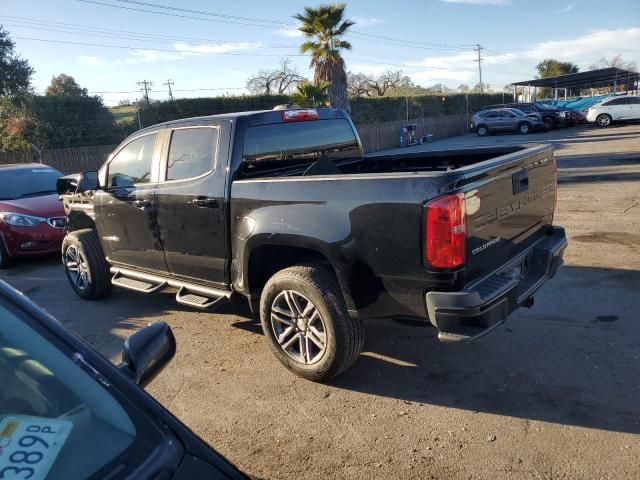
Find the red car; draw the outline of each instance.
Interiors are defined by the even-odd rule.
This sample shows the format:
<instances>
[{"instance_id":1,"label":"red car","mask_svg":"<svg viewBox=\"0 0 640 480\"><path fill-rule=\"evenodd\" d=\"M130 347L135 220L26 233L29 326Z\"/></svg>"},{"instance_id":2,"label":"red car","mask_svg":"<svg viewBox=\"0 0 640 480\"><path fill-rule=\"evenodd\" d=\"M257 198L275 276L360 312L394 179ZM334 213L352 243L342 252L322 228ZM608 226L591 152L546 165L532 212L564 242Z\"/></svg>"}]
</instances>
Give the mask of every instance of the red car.
<instances>
[{"instance_id":1,"label":"red car","mask_svg":"<svg viewBox=\"0 0 640 480\"><path fill-rule=\"evenodd\" d=\"M0 268L6 267L12 259L23 256L39 255L59 251L65 232L66 221L63 206L56 192L56 180L63 175L53 168L39 164L13 164L9 165L0 165Z\"/></svg>"}]
</instances>

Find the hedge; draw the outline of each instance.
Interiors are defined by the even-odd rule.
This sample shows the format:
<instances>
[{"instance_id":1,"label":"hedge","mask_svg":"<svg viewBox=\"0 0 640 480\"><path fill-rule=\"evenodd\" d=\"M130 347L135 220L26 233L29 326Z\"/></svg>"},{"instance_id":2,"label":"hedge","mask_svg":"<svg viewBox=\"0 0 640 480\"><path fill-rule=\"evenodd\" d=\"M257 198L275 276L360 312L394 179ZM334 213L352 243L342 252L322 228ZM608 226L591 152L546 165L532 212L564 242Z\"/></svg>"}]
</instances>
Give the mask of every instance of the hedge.
<instances>
[{"instance_id":1,"label":"hedge","mask_svg":"<svg viewBox=\"0 0 640 480\"><path fill-rule=\"evenodd\" d=\"M452 95L431 95L404 97L381 97L377 98L359 97L350 99L352 110L351 115L355 123L371 123L406 119L408 102L409 118L416 118L465 113L467 108L465 94L454 94ZM278 104L290 103L291 99L284 95L261 95L253 96L190 98L159 102L141 110L142 125L147 126L162 122L183 118L243 111L271 109ZM503 93L497 94L468 94L469 111L472 112L484 105L503 102Z\"/></svg>"},{"instance_id":2,"label":"hedge","mask_svg":"<svg viewBox=\"0 0 640 480\"><path fill-rule=\"evenodd\" d=\"M87 146L119 143L131 129L116 125L113 115L103 104L99 97L79 96L50 96L20 95L20 96L0 98L0 136L11 137L11 142L0 142L0 150L28 149L29 142L40 148L57 148L75 146Z\"/></svg>"}]
</instances>

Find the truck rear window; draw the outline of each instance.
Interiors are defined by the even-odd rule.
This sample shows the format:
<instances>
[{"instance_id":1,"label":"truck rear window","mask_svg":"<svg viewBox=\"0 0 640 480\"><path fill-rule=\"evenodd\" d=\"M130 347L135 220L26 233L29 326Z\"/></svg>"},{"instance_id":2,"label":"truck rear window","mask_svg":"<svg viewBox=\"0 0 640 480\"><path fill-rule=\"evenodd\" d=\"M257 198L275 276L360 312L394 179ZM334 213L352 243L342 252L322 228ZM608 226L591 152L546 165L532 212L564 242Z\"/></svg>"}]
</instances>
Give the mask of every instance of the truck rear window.
<instances>
[{"instance_id":1,"label":"truck rear window","mask_svg":"<svg viewBox=\"0 0 640 480\"><path fill-rule=\"evenodd\" d=\"M301 164L310 164L325 155L332 160L361 156L360 148L355 134L349 122L344 119L323 120L270 124L251 127L246 131L243 156L244 162L244 169L247 173L265 167L269 169Z\"/></svg>"}]
</instances>

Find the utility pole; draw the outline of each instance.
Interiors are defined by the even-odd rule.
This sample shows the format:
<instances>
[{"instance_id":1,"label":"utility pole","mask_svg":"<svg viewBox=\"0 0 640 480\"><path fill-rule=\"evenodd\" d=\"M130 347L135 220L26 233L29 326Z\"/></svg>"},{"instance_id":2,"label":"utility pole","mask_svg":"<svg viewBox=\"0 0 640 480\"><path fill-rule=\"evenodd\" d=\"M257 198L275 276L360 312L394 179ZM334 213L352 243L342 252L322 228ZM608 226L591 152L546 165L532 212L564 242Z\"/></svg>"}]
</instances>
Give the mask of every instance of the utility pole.
<instances>
[{"instance_id":1,"label":"utility pole","mask_svg":"<svg viewBox=\"0 0 640 480\"><path fill-rule=\"evenodd\" d=\"M137 83L138 86L142 86L141 90L143 93L147 106L151 105L150 104L149 99L149 92L153 83L145 80L142 81Z\"/></svg>"},{"instance_id":2,"label":"utility pole","mask_svg":"<svg viewBox=\"0 0 640 480\"><path fill-rule=\"evenodd\" d=\"M175 84L171 79L168 79L166 83L162 84L168 86L169 93L169 97L172 102L174 99L172 92L171 86Z\"/></svg>"},{"instance_id":3,"label":"utility pole","mask_svg":"<svg viewBox=\"0 0 640 480\"><path fill-rule=\"evenodd\" d=\"M478 56L478 60L473 60L478 62L479 74L480 88L480 92L483 93L483 89L482 72L481 63L482 59L481 54L481 50L484 48L479 45L481 44L476 44L477 48L473 50L477 52Z\"/></svg>"}]
</instances>

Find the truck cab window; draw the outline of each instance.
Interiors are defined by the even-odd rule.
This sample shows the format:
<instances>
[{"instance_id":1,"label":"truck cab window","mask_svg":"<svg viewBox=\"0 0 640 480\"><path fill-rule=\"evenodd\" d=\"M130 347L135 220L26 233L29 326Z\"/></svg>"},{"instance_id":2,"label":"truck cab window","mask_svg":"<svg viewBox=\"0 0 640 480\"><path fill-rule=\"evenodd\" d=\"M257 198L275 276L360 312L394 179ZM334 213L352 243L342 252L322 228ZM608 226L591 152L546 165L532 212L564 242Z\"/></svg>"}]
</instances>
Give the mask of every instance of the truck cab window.
<instances>
[{"instance_id":1,"label":"truck cab window","mask_svg":"<svg viewBox=\"0 0 640 480\"><path fill-rule=\"evenodd\" d=\"M120 150L108 165L108 187L127 187L136 184L142 184L150 182L153 153L156 138L156 134L149 134L134 140Z\"/></svg>"},{"instance_id":2,"label":"truck cab window","mask_svg":"<svg viewBox=\"0 0 640 480\"><path fill-rule=\"evenodd\" d=\"M209 127L200 127L196 128L187 128L177 129L172 132L167 164L166 180L178 180L197 177L207 173L213 170L215 153L218 140L218 129Z\"/></svg>"}]
</instances>

